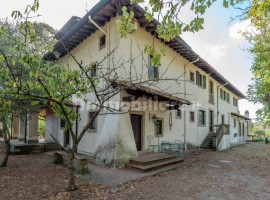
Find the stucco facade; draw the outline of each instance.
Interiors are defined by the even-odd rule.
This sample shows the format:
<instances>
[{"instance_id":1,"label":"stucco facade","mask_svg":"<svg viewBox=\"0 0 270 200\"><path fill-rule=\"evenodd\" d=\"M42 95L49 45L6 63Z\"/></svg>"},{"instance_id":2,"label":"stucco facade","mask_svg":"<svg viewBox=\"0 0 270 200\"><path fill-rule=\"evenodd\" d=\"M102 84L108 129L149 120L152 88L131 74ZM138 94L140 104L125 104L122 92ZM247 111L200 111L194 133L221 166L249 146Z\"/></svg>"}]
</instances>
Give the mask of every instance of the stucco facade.
<instances>
[{"instance_id":1,"label":"stucco facade","mask_svg":"<svg viewBox=\"0 0 270 200\"><path fill-rule=\"evenodd\" d=\"M165 110L159 109L163 103L152 101L149 107L149 100L140 99L136 100L143 105L139 108L127 107L128 112L125 116L105 115L98 116L96 123L97 127L95 131L87 132L84 136L78 147L78 152L89 155L93 155L104 164L111 163L115 161L104 161L110 157L116 156L116 147L120 145L123 156L126 151L132 152L126 158L134 157L138 156L130 119L130 114L140 115L141 123L141 147L140 151L144 151L148 149L148 143L147 136L152 135L156 144L166 141L174 142L175 140L186 141L187 146L191 146L200 147L200 146L209 132L215 132L215 126L222 123L230 125L230 135L223 138L220 149L228 148L230 143L237 143L245 140L248 133L247 122L243 118L231 115L231 113L239 113L238 103L234 105L234 99L241 99L238 95L228 89L217 80L197 66L180 55L174 50L166 45L166 56L161 57L161 64L158 68L159 72L159 76L163 75L165 79L175 79L180 77L181 84L178 84L171 80L157 82L153 88L192 102L192 105L183 105L181 108L181 116L177 116L176 110ZM86 66L101 61L108 54L113 51L112 56L102 63L104 69L111 68L116 60L120 60L124 67L118 69L117 72L119 79L127 79L128 74L139 74L141 80L147 80L149 77L149 69L150 57L143 50L146 44L152 45L154 39L155 47L164 44L139 25L133 33L127 35L127 38L121 39L117 31L116 25L116 21L119 17L114 17L101 28L106 32L106 46L100 50L99 46L100 38L103 34L99 29L89 37L84 40L70 52L73 55ZM54 134L61 144L64 144L65 133L61 127L60 119L55 116L49 109L46 114L46 139L51 139L49 134ZM73 102L80 104L79 112L80 118L78 125L78 133L83 129L88 117L91 108L78 99L73 99ZM158 138L155 133L155 126L150 117L154 115L158 118L162 120L162 135ZM64 65L72 69L78 67L74 61L69 55L64 55L59 62ZM123 90L120 94L113 97L110 101L124 104L123 99L128 94ZM205 86L197 85L197 74L205 78ZM199 112L204 114L204 124L199 123ZM131 68L128 61L130 58L134 58ZM221 97L221 91L226 94L226 99ZM241 124L241 135L239 132L239 124ZM245 128L242 135L242 123ZM194 113L194 121L190 118ZM106 156L103 160L101 154ZM212 93L210 93L210 81ZM234 118L236 121L236 127L234 124ZM213 116L210 121L210 115ZM113 145L112 149L108 148ZM192 72L194 76L192 79Z\"/></svg>"}]
</instances>

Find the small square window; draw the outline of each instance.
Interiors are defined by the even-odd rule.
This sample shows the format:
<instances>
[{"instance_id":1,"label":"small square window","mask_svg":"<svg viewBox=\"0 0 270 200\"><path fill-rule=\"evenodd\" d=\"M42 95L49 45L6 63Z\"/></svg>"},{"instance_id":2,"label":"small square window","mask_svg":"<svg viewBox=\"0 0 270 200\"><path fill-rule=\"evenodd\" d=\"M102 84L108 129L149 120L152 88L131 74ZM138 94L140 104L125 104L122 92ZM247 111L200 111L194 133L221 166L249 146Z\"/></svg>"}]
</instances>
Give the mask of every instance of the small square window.
<instances>
[{"instance_id":1,"label":"small square window","mask_svg":"<svg viewBox=\"0 0 270 200\"><path fill-rule=\"evenodd\" d=\"M100 50L104 48L106 45L106 35L102 35L99 39L99 48Z\"/></svg>"},{"instance_id":2,"label":"small square window","mask_svg":"<svg viewBox=\"0 0 270 200\"><path fill-rule=\"evenodd\" d=\"M176 118L181 119L182 117L182 110L178 109L176 111Z\"/></svg>"},{"instance_id":3,"label":"small square window","mask_svg":"<svg viewBox=\"0 0 270 200\"><path fill-rule=\"evenodd\" d=\"M190 82L193 82L194 84L195 80L195 76L193 72L190 72Z\"/></svg>"},{"instance_id":4,"label":"small square window","mask_svg":"<svg viewBox=\"0 0 270 200\"><path fill-rule=\"evenodd\" d=\"M190 111L190 122L195 122L195 115L194 111Z\"/></svg>"}]
</instances>

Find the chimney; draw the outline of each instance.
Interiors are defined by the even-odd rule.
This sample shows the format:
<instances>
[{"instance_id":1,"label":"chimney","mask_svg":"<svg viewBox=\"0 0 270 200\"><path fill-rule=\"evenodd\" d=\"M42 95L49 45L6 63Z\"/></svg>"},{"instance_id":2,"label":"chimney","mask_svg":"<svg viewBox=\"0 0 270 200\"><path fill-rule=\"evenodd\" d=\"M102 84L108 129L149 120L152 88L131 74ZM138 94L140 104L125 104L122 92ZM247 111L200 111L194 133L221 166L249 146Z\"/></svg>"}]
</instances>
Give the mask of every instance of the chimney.
<instances>
[{"instance_id":1,"label":"chimney","mask_svg":"<svg viewBox=\"0 0 270 200\"><path fill-rule=\"evenodd\" d=\"M247 109L245 112L245 117L249 118L249 111Z\"/></svg>"}]
</instances>

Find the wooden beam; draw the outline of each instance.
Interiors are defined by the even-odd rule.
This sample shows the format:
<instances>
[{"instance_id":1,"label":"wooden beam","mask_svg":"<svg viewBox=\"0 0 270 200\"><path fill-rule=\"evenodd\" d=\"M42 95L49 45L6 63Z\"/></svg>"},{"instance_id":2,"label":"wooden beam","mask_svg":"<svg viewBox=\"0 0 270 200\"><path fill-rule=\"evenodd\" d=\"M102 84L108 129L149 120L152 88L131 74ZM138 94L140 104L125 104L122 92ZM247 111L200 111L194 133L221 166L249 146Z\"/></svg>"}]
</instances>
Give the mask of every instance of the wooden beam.
<instances>
[{"instance_id":1,"label":"wooden beam","mask_svg":"<svg viewBox=\"0 0 270 200\"><path fill-rule=\"evenodd\" d=\"M67 41L78 42L80 43L82 40L82 38L78 39L72 37Z\"/></svg>"},{"instance_id":2,"label":"wooden beam","mask_svg":"<svg viewBox=\"0 0 270 200\"><path fill-rule=\"evenodd\" d=\"M68 40L69 41L65 41L65 44L69 44L76 45L79 43L75 42Z\"/></svg>"},{"instance_id":3,"label":"wooden beam","mask_svg":"<svg viewBox=\"0 0 270 200\"><path fill-rule=\"evenodd\" d=\"M116 12L117 10L113 5L109 4L107 4L104 8L103 10L106 10Z\"/></svg>"},{"instance_id":4,"label":"wooden beam","mask_svg":"<svg viewBox=\"0 0 270 200\"><path fill-rule=\"evenodd\" d=\"M148 31L152 31L151 32L156 30L156 28L154 27L146 27L147 32Z\"/></svg>"},{"instance_id":5,"label":"wooden beam","mask_svg":"<svg viewBox=\"0 0 270 200\"><path fill-rule=\"evenodd\" d=\"M134 101L138 99L136 96L125 96L127 97L123 97L122 100L124 102L129 102Z\"/></svg>"},{"instance_id":6,"label":"wooden beam","mask_svg":"<svg viewBox=\"0 0 270 200\"><path fill-rule=\"evenodd\" d=\"M101 14L98 14L94 16L93 19L95 22L96 20L99 21L97 20L108 22L106 21L110 21L110 17L107 17Z\"/></svg>"},{"instance_id":7,"label":"wooden beam","mask_svg":"<svg viewBox=\"0 0 270 200\"><path fill-rule=\"evenodd\" d=\"M115 17L116 16L116 12L110 10L106 10L102 9L104 10L100 11L100 14L110 17Z\"/></svg>"}]
</instances>

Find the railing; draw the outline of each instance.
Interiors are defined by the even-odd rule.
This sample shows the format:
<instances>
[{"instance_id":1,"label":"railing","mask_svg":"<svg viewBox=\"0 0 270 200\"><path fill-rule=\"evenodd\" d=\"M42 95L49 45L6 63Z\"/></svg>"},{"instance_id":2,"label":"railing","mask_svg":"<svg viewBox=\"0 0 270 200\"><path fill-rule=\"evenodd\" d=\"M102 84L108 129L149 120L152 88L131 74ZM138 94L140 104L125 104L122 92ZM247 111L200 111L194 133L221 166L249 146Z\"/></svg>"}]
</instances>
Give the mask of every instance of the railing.
<instances>
[{"instance_id":1,"label":"railing","mask_svg":"<svg viewBox=\"0 0 270 200\"><path fill-rule=\"evenodd\" d=\"M209 103L214 104L214 94L210 93L209 94Z\"/></svg>"},{"instance_id":2,"label":"railing","mask_svg":"<svg viewBox=\"0 0 270 200\"><path fill-rule=\"evenodd\" d=\"M218 150L218 147L224 135L228 135L229 133L229 125L227 124L220 124L218 127L217 132L216 130L216 134L213 138L213 148L216 150Z\"/></svg>"}]
</instances>

